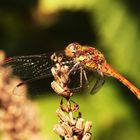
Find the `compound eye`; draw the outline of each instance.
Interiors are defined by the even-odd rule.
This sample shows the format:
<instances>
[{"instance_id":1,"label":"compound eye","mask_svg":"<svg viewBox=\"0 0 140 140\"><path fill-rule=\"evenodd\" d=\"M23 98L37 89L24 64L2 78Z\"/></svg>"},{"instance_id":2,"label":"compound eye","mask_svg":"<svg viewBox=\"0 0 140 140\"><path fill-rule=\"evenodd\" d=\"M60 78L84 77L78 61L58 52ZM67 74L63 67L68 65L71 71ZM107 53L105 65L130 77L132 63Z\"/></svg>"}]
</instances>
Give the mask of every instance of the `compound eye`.
<instances>
[{"instance_id":1,"label":"compound eye","mask_svg":"<svg viewBox=\"0 0 140 140\"><path fill-rule=\"evenodd\" d=\"M73 57L80 47L81 46L77 43L72 43L68 45L65 50L66 55L70 57Z\"/></svg>"},{"instance_id":2,"label":"compound eye","mask_svg":"<svg viewBox=\"0 0 140 140\"><path fill-rule=\"evenodd\" d=\"M71 43L70 45L69 43L69 49L72 51L70 52L74 52L73 53L77 51L79 47L79 44L77 43Z\"/></svg>"},{"instance_id":3,"label":"compound eye","mask_svg":"<svg viewBox=\"0 0 140 140\"><path fill-rule=\"evenodd\" d=\"M70 44L69 49L72 51L70 52L75 52L75 46L72 44Z\"/></svg>"}]
</instances>

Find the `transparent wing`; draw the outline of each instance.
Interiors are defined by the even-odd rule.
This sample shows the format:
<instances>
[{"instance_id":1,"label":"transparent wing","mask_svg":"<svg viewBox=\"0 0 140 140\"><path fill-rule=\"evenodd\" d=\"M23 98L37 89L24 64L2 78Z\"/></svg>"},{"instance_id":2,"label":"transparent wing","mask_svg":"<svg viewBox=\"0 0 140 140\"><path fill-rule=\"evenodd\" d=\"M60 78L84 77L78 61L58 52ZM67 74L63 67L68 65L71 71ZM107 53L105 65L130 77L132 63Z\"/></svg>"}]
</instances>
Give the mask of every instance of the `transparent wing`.
<instances>
[{"instance_id":1,"label":"transparent wing","mask_svg":"<svg viewBox=\"0 0 140 140\"><path fill-rule=\"evenodd\" d=\"M41 54L37 55L21 56L12 57L4 63L4 66L11 66L13 70L13 74L18 76L24 81L20 83L17 83L16 87L14 87L13 92L14 95L20 95L20 96L25 94L23 91L22 95L20 91L22 91L21 89L26 85L24 84L28 84L39 79L43 79L51 76L51 68L53 65L53 64L50 58L52 54L52 53L48 54ZM35 95L36 97L38 93L36 93ZM33 92L37 90L36 88Z\"/></svg>"},{"instance_id":2,"label":"transparent wing","mask_svg":"<svg viewBox=\"0 0 140 140\"><path fill-rule=\"evenodd\" d=\"M39 91L38 90L40 91L36 93L38 94L39 92L40 94L43 88L48 87L48 82L45 82L46 86L45 84L45 87L42 87L41 86L44 84L44 83L40 85L40 84L43 81L38 82L39 79L43 79L43 80L47 78L52 76L51 69L51 68L55 66L55 64L51 59L51 57L53 53L47 53L45 54L34 55L24 56L18 56L9 58L4 64L5 68L7 66L11 66L13 69L13 73L14 75L18 75L23 81L22 83L18 83L13 91L15 95L19 95L20 92L18 91L26 84L28 84L29 89L33 89L33 90L30 91ZM57 51L59 52L54 52L59 55L63 55L63 63L68 65L72 65L71 61L65 56L63 51ZM36 85L37 82L38 83L37 86L30 86L31 84ZM38 88L41 88L41 90ZM32 88L35 88L35 90L34 89Z\"/></svg>"},{"instance_id":3,"label":"transparent wing","mask_svg":"<svg viewBox=\"0 0 140 140\"><path fill-rule=\"evenodd\" d=\"M52 53L47 54L32 55L26 56L19 56L10 58L10 60L5 63L4 66L11 66L13 69L13 74L16 75L20 76L21 79L26 81L27 80L39 79L49 77L52 75L51 72L51 67L54 66L53 62L51 61L51 57Z\"/></svg>"}]
</instances>

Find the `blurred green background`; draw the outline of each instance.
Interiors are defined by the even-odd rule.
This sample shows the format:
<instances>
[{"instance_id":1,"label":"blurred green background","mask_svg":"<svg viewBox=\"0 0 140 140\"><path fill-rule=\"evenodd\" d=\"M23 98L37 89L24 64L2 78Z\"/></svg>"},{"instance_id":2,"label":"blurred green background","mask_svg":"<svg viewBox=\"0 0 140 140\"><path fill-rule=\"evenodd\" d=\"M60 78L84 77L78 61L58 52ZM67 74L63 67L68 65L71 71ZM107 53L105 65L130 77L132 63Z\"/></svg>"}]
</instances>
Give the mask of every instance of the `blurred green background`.
<instances>
[{"instance_id":1,"label":"blurred green background","mask_svg":"<svg viewBox=\"0 0 140 140\"><path fill-rule=\"evenodd\" d=\"M63 49L67 45L72 42L77 42L88 45L95 46L102 52L103 52L111 66L126 77L139 88L140 86L140 34L140 11L139 7L140 3L138 0L129 1L131 0L52 0L7 0L3 1L0 1L0 49L4 50L8 56L36 54ZM118 81L113 78L108 78L105 84L97 94L93 96L89 95L87 90L84 94L78 94L72 98L75 101L80 104L80 110L82 113L84 119L93 121L93 127L92 131L94 140L140 140L140 104L137 98L123 85ZM61 98L57 96L52 96L52 91L48 91L44 96L39 96L33 99L33 100L38 106L40 120L42 127L42 134L45 138L55 140L60 138L53 132L53 125L57 123L58 119L56 116L55 111L58 107Z\"/></svg>"}]
</instances>

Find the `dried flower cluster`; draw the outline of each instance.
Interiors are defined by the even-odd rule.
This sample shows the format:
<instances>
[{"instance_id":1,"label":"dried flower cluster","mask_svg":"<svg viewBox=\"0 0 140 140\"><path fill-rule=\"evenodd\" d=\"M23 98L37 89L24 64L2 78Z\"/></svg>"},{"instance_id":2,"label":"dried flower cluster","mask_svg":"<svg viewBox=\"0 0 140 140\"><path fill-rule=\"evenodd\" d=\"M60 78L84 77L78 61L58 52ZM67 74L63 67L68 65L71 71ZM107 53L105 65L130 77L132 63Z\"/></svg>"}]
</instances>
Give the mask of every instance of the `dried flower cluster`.
<instances>
[{"instance_id":1,"label":"dried flower cluster","mask_svg":"<svg viewBox=\"0 0 140 140\"><path fill-rule=\"evenodd\" d=\"M52 55L52 60L56 63L54 67L51 69L55 80L51 83L51 85L55 92L59 95L65 97L67 102L66 106L63 105L63 100L61 100L60 107L56 112L60 120L60 124L56 124L54 127L54 132L58 134L62 139L63 140L89 140L91 139L91 135L90 130L92 126L92 122L90 121L86 121L84 124L84 120L81 116L81 112L76 119L73 115L73 113L78 111L79 107L79 105L74 102L70 100L70 98L73 94L68 87L69 79L69 67L61 63L62 59L62 55L58 56L55 54ZM73 102L73 106L72 104Z\"/></svg>"},{"instance_id":2,"label":"dried flower cluster","mask_svg":"<svg viewBox=\"0 0 140 140\"><path fill-rule=\"evenodd\" d=\"M90 130L92 126L92 122L90 121L86 121L84 124L84 119L80 116L79 116L76 118L73 117L73 113L72 111L66 112L61 109L58 109L56 112L57 114L60 119L60 124L56 124L54 127L54 132L56 132L62 139L67 140L89 140L91 139L91 135Z\"/></svg>"},{"instance_id":3,"label":"dried flower cluster","mask_svg":"<svg viewBox=\"0 0 140 140\"><path fill-rule=\"evenodd\" d=\"M54 68L53 66L51 70L51 71L53 75L55 80L51 83L51 86L55 92L59 95L64 97L68 99L72 96L72 93L68 87L69 80L69 76L68 74L69 70L68 66L62 64L62 59L63 59L62 55L57 56L55 53L51 56L51 59L56 63Z\"/></svg>"},{"instance_id":4,"label":"dried flower cluster","mask_svg":"<svg viewBox=\"0 0 140 140\"><path fill-rule=\"evenodd\" d=\"M0 130L3 131L1 138L3 140L40 140L41 138L39 133L39 129L38 118L36 117L36 113L35 106L26 98L26 94L22 94L22 92L26 93L26 88L24 85L21 91L20 89L19 92L21 92L22 96L17 96L13 94L13 90L20 81L19 79L13 76L12 78L11 75L11 71L12 71L9 67L7 68L2 67L1 65L3 62L5 58L4 54L1 50L0 52Z\"/></svg>"}]
</instances>

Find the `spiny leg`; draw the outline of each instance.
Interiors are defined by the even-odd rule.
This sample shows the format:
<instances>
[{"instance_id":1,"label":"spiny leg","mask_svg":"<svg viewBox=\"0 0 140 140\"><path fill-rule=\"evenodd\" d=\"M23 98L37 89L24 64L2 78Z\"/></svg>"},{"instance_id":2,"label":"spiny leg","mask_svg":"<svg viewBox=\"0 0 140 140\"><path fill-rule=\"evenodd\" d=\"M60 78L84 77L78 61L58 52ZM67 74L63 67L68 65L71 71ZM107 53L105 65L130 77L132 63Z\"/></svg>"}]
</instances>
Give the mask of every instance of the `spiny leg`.
<instances>
[{"instance_id":1,"label":"spiny leg","mask_svg":"<svg viewBox=\"0 0 140 140\"><path fill-rule=\"evenodd\" d=\"M89 83L87 77L86 71L83 69L83 74L87 85Z\"/></svg>"},{"instance_id":2,"label":"spiny leg","mask_svg":"<svg viewBox=\"0 0 140 140\"><path fill-rule=\"evenodd\" d=\"M80 91L83 87L84 86L83 81L84 79L86 82L86 84L88 84L88 80L87 77L86 72L83 68L83 67L78 68L80 69L80 81L79 86L71 89L72 92L76 92ZM83 78L83 76L84 76L84 77Z\"/></svg>"}]
</instances>

